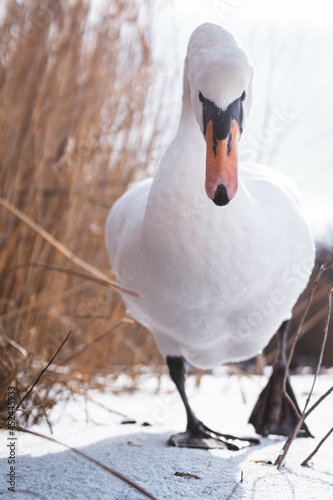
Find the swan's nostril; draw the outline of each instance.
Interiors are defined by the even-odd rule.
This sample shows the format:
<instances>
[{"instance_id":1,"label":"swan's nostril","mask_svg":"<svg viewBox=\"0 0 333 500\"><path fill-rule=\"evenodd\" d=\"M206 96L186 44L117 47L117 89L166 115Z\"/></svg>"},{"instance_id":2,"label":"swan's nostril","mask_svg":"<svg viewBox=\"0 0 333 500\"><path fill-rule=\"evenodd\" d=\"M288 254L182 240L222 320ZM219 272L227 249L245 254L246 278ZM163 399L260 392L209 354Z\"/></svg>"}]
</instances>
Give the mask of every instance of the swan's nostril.
<instances>
[{"instance_id":1,"label":"swan's nostril","mask_svg":"<svg viewBox=\"0 0 333 500\"><path fill-rule=\"evenodd\" d=\"M223 184L219 184L215 192L215 197L214 195L213 202L218 206L224 206L228 204L230 200L228 197L227 191L225 186Z\"/></svg>"}]
</instances>

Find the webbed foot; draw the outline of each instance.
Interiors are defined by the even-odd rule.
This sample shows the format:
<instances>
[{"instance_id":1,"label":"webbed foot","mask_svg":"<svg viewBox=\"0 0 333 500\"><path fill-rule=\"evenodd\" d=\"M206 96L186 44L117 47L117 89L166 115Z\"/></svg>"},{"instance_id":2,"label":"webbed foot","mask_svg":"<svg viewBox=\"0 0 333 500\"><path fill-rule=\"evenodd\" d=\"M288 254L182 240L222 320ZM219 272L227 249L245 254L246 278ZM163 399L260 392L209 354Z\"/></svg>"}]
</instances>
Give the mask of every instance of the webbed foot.
<instances>
[{"instance_id":1,"label":"webbed foot","mask_svg":"<svg viewBox=\"0 0 333 500\"><path fill-rule=\"evenodd\" d=\"M259 440L255 438L247 438L243 437L241 438L226 434L223 434L212 430L200 421L191 424L187 431L174 435L169 438L168 442L169 446L207 449L227 449L235 451L239 450L241 448L232 442L234 441L239 441L246 442L248 446L259 444Z\"/></svg>"},{"instance_id":2,"label":"webbed foot","mask_svg":"<svg viewBox=\"0 0 333 500\"><path fill-rule=\"evenodd\" d=\"M287 436L292 432L295 427L297 422L297 418L291 405L288 400L284 397L282 390L283 386L284 371L284 367L275 367L271 376L266 386L261 393L250 417L249 421L254 427L257 433L264 436L272 434ZM288 376L286 384L286 391L294 403L299 413L300 412L295 395L292 388ZM313 437L305 423L304 423L297 437Z\"/></svg>"}]
</instances>

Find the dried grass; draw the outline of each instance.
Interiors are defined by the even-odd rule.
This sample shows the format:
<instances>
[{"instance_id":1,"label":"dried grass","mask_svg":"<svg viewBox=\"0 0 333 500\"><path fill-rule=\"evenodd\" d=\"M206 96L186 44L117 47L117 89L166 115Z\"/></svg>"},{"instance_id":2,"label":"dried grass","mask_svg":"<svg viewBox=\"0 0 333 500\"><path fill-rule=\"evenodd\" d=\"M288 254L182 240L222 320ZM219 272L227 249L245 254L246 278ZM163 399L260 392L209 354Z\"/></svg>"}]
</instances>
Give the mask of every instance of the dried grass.
<instances>
[{"instance_id":1,"label":"dried grass","mask_svg":"<svg viewBox=\"0 0 333 500\"><path fill-rule=\"evenodd\" d=\"M152 144L158 145L158 115L149 117L152 127L150 136L142 127L146 104L145 96L151 85L150 17L152 8L149 2L112 0L96 22L91 20L87 3L82 0L63 2L56 0L7 2L5 16L2 22L1 64L0 68L1 108L0 126L1 196L34 221L75 255L111 276L104 243L104 223L110 206L125 190L138 173L147 170L154 152ZM1 207L1 243L0 356L2 368L0 375L0 399L5 407L7 385L17 383L18 398L34 382L40 369L52 356L70 329L74 333L59 355L58 364L68 366L63 372L48 371L30 399L29 406L38 406L41 399L46 408L54 403L54 383L67 394L74 390L75 381L94 383L91 379L95 374L107 375L117 366L133 373L132 367L139 363L154 364L159 357L152 339L138 324L121 321L126 312L117 293L73 274L54 271L51 267L80 270L39 234L5 209ZM47 264L49 269L28 266L32 263ZM25 415L35 421L31 411ZM35 411L36 420L41 412Z\"/></svg>"}]
</instances>

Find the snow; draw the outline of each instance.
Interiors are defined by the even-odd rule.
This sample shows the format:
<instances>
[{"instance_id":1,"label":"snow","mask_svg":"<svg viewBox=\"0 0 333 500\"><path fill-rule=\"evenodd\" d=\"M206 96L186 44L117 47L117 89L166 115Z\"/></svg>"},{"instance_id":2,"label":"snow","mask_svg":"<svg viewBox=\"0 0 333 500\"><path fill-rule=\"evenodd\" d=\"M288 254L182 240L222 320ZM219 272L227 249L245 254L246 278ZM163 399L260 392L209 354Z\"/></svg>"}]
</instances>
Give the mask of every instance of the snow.
<instances>
[{"instance_id":1,"label":"snow","mask_svg":"<svg viewBox=\"0 0 333 500\"><path fill-rule=\"evenodd\" d=\"M332 438L328 439L312 460L310 467L301 467L301 463L332 426L333 398L329 396L306 420L316 439L297 439L292 445L282 471L266 462L274 462L284 443L284 438L273 436L261 439L261 445L243 448L239 451L179 449L166 446L166 441L172 433L184 430L185 422L184 409L169 377L164 375L157 393L158 381L153 375L140 381L140 389L134 393L124 392L117 394L110 393L88 392L91 400L87 401L81 396L76 397L65 406L59 403L51 415L54 433L52 437L85 453L126 476L158 499L249 499L253 500L268 499L333 499L333 455ZM6 476L9 470L6 447L7 431L3 431L0 438L0 497L20 500L32 497L52 499L140 499L145 497L119 479L92 463L57 444L32 435L17 433L17 450L16 494L7 491ZM255 435L252 427L246 423L258 395L268 377L248 377L228 376L224 369L214 375L203 375L199 389L195 387L195 379L191 376L188 381L188 391L193 408L204 422L213 428L238 435ZM312 382L312 375L292 376L293 386L302 407ZM331 385L331 375L319 376L312 399L316 401ZM122 417L103 408L96 403L122 413L138 422L133 425L121 425ZM46 422L31 429L50 436ZM176 472L196 475L200 478L175 476ZM142 426L142 422L150 422L151 426Z\"/></svg>"}]
</instances>

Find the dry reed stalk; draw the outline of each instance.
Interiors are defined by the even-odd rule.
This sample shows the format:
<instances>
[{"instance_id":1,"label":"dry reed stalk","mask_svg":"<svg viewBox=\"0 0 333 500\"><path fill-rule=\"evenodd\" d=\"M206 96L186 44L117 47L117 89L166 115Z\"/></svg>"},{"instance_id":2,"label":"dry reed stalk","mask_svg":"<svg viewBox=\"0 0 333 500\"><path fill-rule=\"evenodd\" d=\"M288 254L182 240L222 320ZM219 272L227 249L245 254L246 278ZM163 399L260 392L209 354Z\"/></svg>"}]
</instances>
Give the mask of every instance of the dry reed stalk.
<instances>
[{"instance_id":1,"label":"dry reed stalk","mask_svg":"<svg viewBox=\"0 0 333 500\"><path fill-rule=\"evenodd\" d=\"M37 233L68 259L76 265L82 268L93 276L102 284L110 286L116 290L120 291L139 297L141 295L120 285L113 281L105 274L100 271L96 268L77 256L45 230L13 205L6 200L0 197L0 204Z\"/></svg>"}]
</instances>

